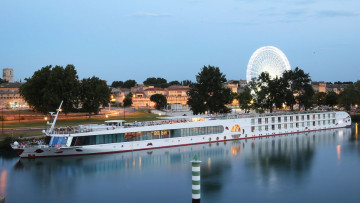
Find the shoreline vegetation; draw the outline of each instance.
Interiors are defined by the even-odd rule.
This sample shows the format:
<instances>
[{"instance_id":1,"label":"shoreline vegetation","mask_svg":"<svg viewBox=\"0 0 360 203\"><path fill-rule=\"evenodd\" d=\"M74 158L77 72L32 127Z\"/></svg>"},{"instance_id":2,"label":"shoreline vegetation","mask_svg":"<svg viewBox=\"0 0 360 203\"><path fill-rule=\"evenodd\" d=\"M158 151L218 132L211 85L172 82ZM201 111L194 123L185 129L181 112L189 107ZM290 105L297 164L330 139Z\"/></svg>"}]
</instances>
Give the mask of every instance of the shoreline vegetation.
<instances>
[{"instance_id":1,"label":"shoreline vegetation","mask_svg":"<svg viewBox=\"0 0 360 203\"><path fill-rule=\"evenodd\" d=\"M23 141L36 139L40 139L44 138L45 134L42 134L42 130L51 126L47 125L45 119L39 119L37 120L21 120L20 122L17 120L3 122L3 128L0 129L2 133L1 132L0 139L0 151L11 149L9 144L15 140L19 141L19 140ZM110 116L107 118L101 114L97 116L93 116L90 121L86 116L75 117L74 115L68 116L61 116L57 122L56 121L56 126L74 126L90 124L103 124L107 120L124 120L124 115L114 116ZM159 120L160 115L150 113L147 111L142 110L133 112L130 113L126 112L125 119L127 122L142 121L146 121Z\"/></svg>"}]
</instances>

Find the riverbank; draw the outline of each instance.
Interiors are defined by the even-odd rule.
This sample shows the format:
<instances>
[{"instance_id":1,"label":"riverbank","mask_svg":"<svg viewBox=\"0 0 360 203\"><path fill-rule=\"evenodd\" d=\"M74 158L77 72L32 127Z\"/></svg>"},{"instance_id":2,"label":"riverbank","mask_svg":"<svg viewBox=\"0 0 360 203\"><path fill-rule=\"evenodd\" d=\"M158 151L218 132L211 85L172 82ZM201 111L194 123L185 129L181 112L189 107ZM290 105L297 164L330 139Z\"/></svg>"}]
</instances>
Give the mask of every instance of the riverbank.
<instances>
[{"instance_id":1,"label":"riverbank","mask_svg":"<svg viewBox=\"0 0 360 203\"><path fill-rule=\"evenodd\" d=\"M37 120L33 121L26 121L16 122L18 121L10 122L4 122L0 137L0 142L3 143L4 139L8 137L12 140L17 139L15 140L31 139L35 138L36 139L41 139L44 135L42 134L42 130L49 127L44 120ZM90 119L83 117L59 120L57 121L56 126L74 126L92 124L103 124L107 120L123 120L124 116L120 114L116 114L114 115L110 115L107 117L102 116L94 117ZM160 115L156 114L149 113L148 111L137 111L133 112L126 112L125 119L128 122L140 121L138 122L147 121L158 120L158 117L162 117ZM0 144L0 148L4 148L5 144Z\"/></svg>"}]
</instances>

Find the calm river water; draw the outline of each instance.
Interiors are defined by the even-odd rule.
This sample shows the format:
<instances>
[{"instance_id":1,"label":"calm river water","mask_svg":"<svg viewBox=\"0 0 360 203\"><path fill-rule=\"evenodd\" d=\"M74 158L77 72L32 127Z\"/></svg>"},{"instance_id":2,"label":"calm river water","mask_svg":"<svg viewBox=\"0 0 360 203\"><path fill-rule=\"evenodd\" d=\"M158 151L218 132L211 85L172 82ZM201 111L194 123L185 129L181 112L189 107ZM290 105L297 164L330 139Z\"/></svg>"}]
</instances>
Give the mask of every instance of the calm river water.
<instances>
[{"instance_id":1,"label":"calm river water","mask_svg":"<svg viewBox=\"0 0 360 203\"><path fill-rule=\"evenodd\" d=\"M5 196L7 202L149 202L191 202L191 159L196 153L201 161L201 202L360 202L360 150L357 129L357 125L353 124L352 128L347 128L266 138L224 142L135 152L101 155L58 158L41 158L33 160L21 160L15 156L7 154L0 155L0 195Z\"/></svg>"}]
</instances>

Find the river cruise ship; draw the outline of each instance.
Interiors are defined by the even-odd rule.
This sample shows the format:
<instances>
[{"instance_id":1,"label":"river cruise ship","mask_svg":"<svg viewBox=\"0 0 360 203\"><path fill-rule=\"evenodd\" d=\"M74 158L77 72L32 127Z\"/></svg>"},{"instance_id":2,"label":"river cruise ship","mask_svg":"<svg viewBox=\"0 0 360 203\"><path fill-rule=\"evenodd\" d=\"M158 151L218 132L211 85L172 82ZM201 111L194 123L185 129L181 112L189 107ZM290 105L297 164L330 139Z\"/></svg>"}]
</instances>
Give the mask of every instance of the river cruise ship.
<instances>
[{"instance_id":1,"label":"river cruise ship","mask_svg":"<svg viewBox=\"0 0 360 203\"><path fill-rule=\"evenodd\" d=\"M82 125L75 127L70 127L54 128L58 113L58 111L50 129L42 131L48 136L43 143L25 144L15 142L12 146L19 156L23 158L66 156L97 154L123 152L189 145L262 137L314 131L346 127L351 126L351 119L348 113L340 111L310 112L259 114L242 114L222 117L196 116L167 117L162 120L143 122L126 123L124 120L111 120L102 125Z\"/></svg>"}]
</instances>

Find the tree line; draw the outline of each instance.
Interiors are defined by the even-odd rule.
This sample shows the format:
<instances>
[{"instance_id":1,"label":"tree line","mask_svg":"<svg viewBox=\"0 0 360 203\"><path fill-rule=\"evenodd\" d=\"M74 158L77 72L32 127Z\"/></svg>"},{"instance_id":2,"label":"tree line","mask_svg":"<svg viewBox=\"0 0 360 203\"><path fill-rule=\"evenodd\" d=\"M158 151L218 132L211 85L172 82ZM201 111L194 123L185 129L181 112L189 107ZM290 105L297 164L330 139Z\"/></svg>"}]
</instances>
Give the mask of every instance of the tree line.
<instances>
[{"instance_id":1,"label":"tree line","mask_svg":"<svg viewBox=\"0 0 360 203\"><path fill-rule=\"evenodd\" d=\"M151 86L163 88L166 88L173 85L177 85L190 86L192 85L192 81L190 80L186 80L180 81L180 82L176 80L168 82L167 81L166 79L158 77L150 77L143 81L144 86ZM111 85L111 87L116 88L129 88L133 87L138 83L134 80L128 80L124 82L122 81L113 81Z\"/></svg>"},{"instance_id":2,"label":"tree line","mask_svg":"<svg viewBox=\"0 0 360 203\"><path fill-rule=\"evenodd\" d=\"M245 89L235 97L239 102L239 106L247 112L248 112L252 109L261 112L268 110L271 112L275 109L280 109L287 106L292 110L294 110L294 105L298 104L298 108L306 110L314 107L315 106L327 106L332 108L336 105L343 107L347 110L350 110L352 105L353 106L360 103L360 80L354 83L350 82L340 83L342 84L347 84L343 91L338 94L334 92L319 92L315 93L311 85L311 80L310 75L297 67L293 70L283 72L282 77L270 78L269 74L266 72L261 73L258 78L254 78L245 88Z\"/></svg>"},{"instance_id":3,"label":"tree line","mask_svg":"<svg viewBox=\"0 0 360 203\"><path fill-rule=\"evenodd\" d=\"M64 113L75 112L88 112L90 118L92 113L96 114L100 111L100 106L106 106L110 101L110 94L111 92L105 81L94 76L90 78L79 79L74 65L69 64L65 68L57 65L55 66L48 65L35 72L32 77L24 79L26 82L19 87L20 94L30 106L36 111L46 114L57 109L61 101L63 101L62 110Z\"/></svg>"},{"instance_id":4,"label":"tree line","mask_svg":"<svg viewBox=\"0 0 360 203\"><path fill-rule=\"evenodd\" d=\"M320 92L315 93L311 85L311 80L310 75L297 67L294 70L286 71L279 77L271 78L268 72L261 73L259 77L252 79L240 94L232 93L229 88L225 88L223 84L227 82L226 75L223 74L218 67L208 65L203 67L197 75L194 83L189 80L185 80L181 82L176 81L172 81L168 83L166 79L151 77L146 79L143 84L148 86L163 87L167 87L171 85L190 85L190 89L187 93L189 97L187 103L195 115L207 113L213 114L220 113L228 113L232 110L227 106L236 98L239 102L239 106L247 112L254 110L258 112L273 111L273 109L280 109L287 106L293 111L295 105L305 110L318 106L326 105L332 107L338 104L348 110L354 105L360 103L360 81L353 83L349 82L343 91L339 95L333 92L325 93ZM79 81L77 73L73 65L67 65L66 67L49 65L42 68L34 73L32 77L24 79L26 82L20 86L20 93L26 101L34 110L45 114L56 109L62 100L64 101L63 106L64 113L73 112L87 112L90 116L99 112L101 106L107 106L110 101L110 95L111 91L105 81L94 76L90 78L85 78ZM151 96L150 100L156 103L156 109L161 109L166 107L167 101L165 96L160 94L156 94ZM128 80L124 82L120 81L114 81L111 86L116 87L130 88L136 85L136 80ZM127 107L132 105L132 93L128 93L123 101L123 106Z\"/></svg>"}]
</instances>

